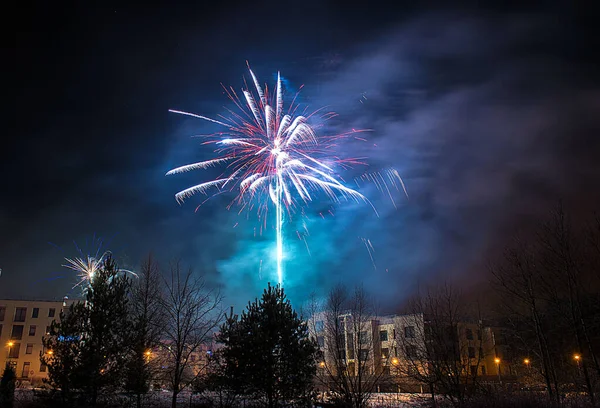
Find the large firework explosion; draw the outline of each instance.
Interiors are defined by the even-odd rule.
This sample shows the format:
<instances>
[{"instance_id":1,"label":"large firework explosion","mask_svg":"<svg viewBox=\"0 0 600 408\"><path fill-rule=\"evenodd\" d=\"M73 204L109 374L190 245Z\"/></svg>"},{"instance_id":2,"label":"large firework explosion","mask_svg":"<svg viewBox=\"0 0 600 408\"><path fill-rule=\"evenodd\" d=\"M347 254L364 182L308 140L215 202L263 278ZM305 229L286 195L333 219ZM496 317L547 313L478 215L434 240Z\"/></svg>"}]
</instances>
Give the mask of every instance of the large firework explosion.
<instances>
[{"instance_id":1,"label":"large firework explosion","mask_svg":"<svg viewBox=\"0 0 600 408\"><path fill-rule=\"evenodd\" d=\"M344 185L336 172L336 168L344 169L355 164L362 164L359 158L340 158L336 153L338 142L362 131L354 129L347 133L331 135L320 135L315 131L319 126L310 124L314 118L320 122L332 118L336 114L319 110L311 113L301 110L296 103L297 92L286 110L284 103L284 90L279 72L274 92L270 92L268 86L262 87L254 73L249 69L253 87L244 86L241 96L231 87L223 89L237 108L236 112L228 109L229 116L220 116L218 120L179 110L169 111L215 123L223 127L223 131L202 136L204 145L213 145L217 158L181 166L169 171L167 175L220 166L224 168L220 176L180 191L175 197L179 203L197 193L213 196L226 191L238 191L232 203L251 210L256 206L260 217L264 219L269 206L268 196L275 208L276 250L278 283L283 284L282 260L283 256L283 246L282 229L285 215L291 216L295 210L313 200L313 194L317 192L325 193L331 200L350 199L370 203L361 193Z\"/></svg>"}]
</instances>

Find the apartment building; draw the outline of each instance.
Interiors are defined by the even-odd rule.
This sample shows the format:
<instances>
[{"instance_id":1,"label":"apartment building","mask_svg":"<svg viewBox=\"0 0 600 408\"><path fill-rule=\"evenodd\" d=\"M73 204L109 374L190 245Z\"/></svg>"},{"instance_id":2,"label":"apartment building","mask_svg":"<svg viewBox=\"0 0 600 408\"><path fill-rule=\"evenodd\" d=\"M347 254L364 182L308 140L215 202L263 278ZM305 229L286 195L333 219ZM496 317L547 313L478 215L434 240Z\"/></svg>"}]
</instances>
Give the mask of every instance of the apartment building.
<instances>
[{"instance_id":1,"label":"apartment building","mask_svg":"<svg viewBox=\"0 0 600 408\"><path fill-rule=\"evenodd\" d=\"M499 353L493 329L478 323L461 322L447 327L439 323L434 323L424 314L393 315L378 317L359 317L360 323L348 313L337 316L338 323L325 313L320 313L313 317L309 327L312 335L316 338L321 350L321 355L318 367L331 373L341 365L347 367L348 375L354 375L357 371L357 364L363 364L363 373L377 375L383 383L394 384L391 388L396 388L400 384L414 390L416 371L426 376L432 360L452 359L457 362L453 366L463 372L465 377L483 376L494 379L505 364ZM338 336L338 340L330 341L334 336Z\"/></svg>"},{"instance_id":2,"label":"apartment building","mask_svg":"<svg viewBox=\"0 0 600 408\"><path fill-rule=\"evenodd\" d=\"M53 320L58 320L62 309L67 307L72 302L65 298L61 301L0 300L0 369L3 370L7 363L15 368L19 381L27 381L33 384L39 383L47 376L45 367L40 363L40 354L43 350L42 337L47 333Z\"/></svg>"}]
</instances>

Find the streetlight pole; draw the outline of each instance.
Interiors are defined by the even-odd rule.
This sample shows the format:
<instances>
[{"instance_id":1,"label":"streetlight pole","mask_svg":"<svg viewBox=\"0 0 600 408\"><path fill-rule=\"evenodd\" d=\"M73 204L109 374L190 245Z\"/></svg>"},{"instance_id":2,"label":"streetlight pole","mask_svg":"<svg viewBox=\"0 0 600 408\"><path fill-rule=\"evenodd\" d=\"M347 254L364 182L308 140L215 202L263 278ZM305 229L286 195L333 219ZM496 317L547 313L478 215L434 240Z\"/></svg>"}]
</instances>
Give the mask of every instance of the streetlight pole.
<instances>
[{"instance_id":1,"label":"streetlight pole","mask_svg":"<svg viewBox=\"0 0 600 408\"><path fill-rule=\"evenodd\" d=\"M496 364L497 368L498 378L500 384L502 384L500 369L500 362L501 362L500 358L497 358L497 356L494 360Z\"/></svg>"}]
</instances>

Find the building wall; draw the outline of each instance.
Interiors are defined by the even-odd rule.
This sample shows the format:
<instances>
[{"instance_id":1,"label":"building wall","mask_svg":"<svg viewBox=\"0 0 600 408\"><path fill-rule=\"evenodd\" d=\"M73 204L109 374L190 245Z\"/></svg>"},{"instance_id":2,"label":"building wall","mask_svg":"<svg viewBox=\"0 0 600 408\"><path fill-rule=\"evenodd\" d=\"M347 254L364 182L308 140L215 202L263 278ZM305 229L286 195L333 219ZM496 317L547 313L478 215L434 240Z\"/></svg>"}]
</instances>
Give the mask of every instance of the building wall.
<instances>
[{"instance_id":1,"label":"building wall","mask_svg":"<svg viewBox=\"0 0 600 408\"><path fill-rule=\"evenodd\" d=\"M40 362L40 354L43 350L42 338L46 333L53 320L58 320L62 309L67 305L67 301L33 301L11 300L0 300L0 370L4 370L7 362L15 366L17 377L22 381L29 381L33 383L41 382L47 375Z\"/></svg>"}]
</instances>

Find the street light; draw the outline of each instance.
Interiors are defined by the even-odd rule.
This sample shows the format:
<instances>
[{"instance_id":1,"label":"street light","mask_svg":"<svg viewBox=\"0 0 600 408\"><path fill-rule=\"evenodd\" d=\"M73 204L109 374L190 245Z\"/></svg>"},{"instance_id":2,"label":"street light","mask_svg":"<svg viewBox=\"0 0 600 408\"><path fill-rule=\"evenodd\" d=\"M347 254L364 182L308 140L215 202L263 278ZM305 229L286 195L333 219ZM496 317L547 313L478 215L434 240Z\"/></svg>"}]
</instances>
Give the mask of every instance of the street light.
<instances>
[{"instance_id":1,"label":"street light","mask_svg":"<svg viewBox=\"0 0 600 408\"><path fill-rule=\"evenodd\" d=\"M579 354L576 354L572 357L575 359L577 366L579 372L580 370L580 364L581 356Z\"/></svg>"},{"instance_id":2,"label":"street light","mask_svg":"<svg viewBox=\"0 0 600 408\"><path fill-rule=\"evenodd\" d=\"M497 358L493 359L497 366L498 377L500 384L502 381L501 382L500 366L500 362L501 362L500 358L495 357Z\"/></svg>"},{"instance_id":3,"label":"street light","mask_svg":"<svg viewBox=\"0 0 600 408\"><path fill-rule=\"evenodd\" d=\"M14 342L10 341L7 343L8 349L8 359L11 359L12 358L11 355L12 348L14 344Z\"/></svg>"},{"instance_id":4,"label":"street light","mask_svg":"<svg viewBox=\"0 0 600 408\"><path fill-rule=\"evenodd\" d=\"M323 361L322 360L319 364L320 367L323 368L325 367L325 362Z\"/></svg>"}]
</instances>

